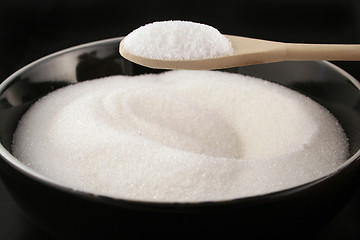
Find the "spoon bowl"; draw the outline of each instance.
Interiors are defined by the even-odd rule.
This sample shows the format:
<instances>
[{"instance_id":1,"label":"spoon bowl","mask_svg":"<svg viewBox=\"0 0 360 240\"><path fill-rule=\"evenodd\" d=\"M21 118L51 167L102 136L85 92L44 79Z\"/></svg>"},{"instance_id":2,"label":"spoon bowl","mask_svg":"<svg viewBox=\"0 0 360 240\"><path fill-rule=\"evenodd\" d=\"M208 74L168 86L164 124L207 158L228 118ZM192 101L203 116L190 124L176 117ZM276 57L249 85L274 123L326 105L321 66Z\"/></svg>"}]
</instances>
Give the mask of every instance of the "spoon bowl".
<instances>
[{"instance_id":1,"label":"spoon bowl","mask_svg":"<svg viewBox=\"0 0 360 240\"><path fill-rule=\"evenodd\" d=\"M196 70L219 69L235 67L265 63L287 61L300 61L319 60L354 61L360 60L360 45L354 44L310 44L288 43L264 40L237 36L229 35L225 35L231 42L235 52L231 55L214 58L186 60L171 60L147 58L133 54L125 50L121 42L119 48L120 54L129 61L148 67L158 69L181 69Z\"/></svg>"}]
</instances>

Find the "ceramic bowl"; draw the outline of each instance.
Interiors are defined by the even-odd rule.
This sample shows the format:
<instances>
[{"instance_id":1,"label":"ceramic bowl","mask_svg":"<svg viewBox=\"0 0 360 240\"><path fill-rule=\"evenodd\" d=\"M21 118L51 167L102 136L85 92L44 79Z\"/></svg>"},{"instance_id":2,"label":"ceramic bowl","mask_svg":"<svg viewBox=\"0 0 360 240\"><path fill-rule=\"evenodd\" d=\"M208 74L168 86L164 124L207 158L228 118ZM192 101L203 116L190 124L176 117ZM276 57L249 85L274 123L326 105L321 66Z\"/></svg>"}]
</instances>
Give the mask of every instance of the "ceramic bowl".
<instances>
[{"instance_id":1,"label":"ceramic bowl","mask_svg":"<svg viewBox=\"0 0 360 240\"><path fill-rule=\"evenodd\" d=\"M173 232L183 233L197 231L205 235L216 231L230 234L275 236L288 234L309 235L321 228L343 207L357 185L359 173L360 123L360 83L345 72L329 62L283 62L234 68L224 70L266 79L286 86L310 97L324 106L332 112L342 125L349 139L351 157L332 173L308 183L288 189L267 194L225 201L214 201L191 203L177 203L171 202L163 203L117 199L74 190L38 173L15 158L11 153L12 136L19 120L25 111L37 100L48 93L65 86L79 82L112 75L135 75L161 71L147 68L134 64L122 58L118 52L118 46L121 38L115 38L82 45L61 51L45 57L26 66L13 74L0 85L0 174L8 190L16 202L33 221L47 231L60 238L101 238L122 236L126 233L134 234L145 231L162 233Z\"/></svg>"}]
</instances>

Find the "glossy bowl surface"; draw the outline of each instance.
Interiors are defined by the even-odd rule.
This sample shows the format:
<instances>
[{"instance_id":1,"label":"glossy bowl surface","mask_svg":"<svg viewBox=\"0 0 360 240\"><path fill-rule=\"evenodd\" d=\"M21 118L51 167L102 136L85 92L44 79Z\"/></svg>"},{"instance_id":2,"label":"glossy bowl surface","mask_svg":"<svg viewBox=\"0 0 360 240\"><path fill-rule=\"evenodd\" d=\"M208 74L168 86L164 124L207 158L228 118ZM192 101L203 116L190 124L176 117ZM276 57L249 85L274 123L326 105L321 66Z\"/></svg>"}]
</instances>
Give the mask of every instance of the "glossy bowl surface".
<instances>
[{"instance_id":1,"label":"glossy bowl surface","mask_svg":"<svg viewBox=\"0 0 360 240\"><path fill-rule=\"evenodd\" d=\"M171 231L175 232L200 231L204 233L216 231L237 232L241 231L244 236L298 234L298 228L302 229L301 233L305 235L315 231L328 222L330 218L336 214L350 197L359 177L360 135L360 85L358 81L334 65L327 62L286 62L256 65L224 70L262 78L287 86L310 97L324 106L332 112L342 125L349 139L351 158L331 174L306 184L274 193L226 201L191 203L160 203L108 198L74 190L39 174L12 156L11 151L12 136L23 113L38 99L50 92L65 86L79 82L112 75L137 75L162 71L147 68L134 64L122 58L117 51L121 38L115 38L82 45L54 53L26 66L13 74L0 85L0 174L9 191L15 200L36 223L59 238L97 238L120 236L126 232L154 231L163 232Z\"/></svg>"}]
</instances>

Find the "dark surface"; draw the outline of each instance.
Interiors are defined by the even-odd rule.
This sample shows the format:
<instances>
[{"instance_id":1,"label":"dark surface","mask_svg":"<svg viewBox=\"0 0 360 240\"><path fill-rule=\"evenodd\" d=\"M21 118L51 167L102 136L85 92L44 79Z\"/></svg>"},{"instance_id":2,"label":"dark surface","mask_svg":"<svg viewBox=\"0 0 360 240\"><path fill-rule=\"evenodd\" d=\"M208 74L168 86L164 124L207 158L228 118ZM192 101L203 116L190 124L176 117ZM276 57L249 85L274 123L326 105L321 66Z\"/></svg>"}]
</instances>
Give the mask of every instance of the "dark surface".
<instances>
[{"instance_id":1,"label":"dark surface","mask_svg":"<svg viewBox=\"0 0 360 240\"><path fill-rule=\"evenodd\" d=\"M0 220L1 227L0 230L0 239L8 240L12 240L39 239L39 240L46 239L54 239L53 237L43 231L33 224L23 212L17 205L9 195L2 182L0 180L0 213L1 211Z\"/></svg>"},{"instance_id":2,"label":"dark surface","mask_svg":"<svg viewBox=\"0 0 360 240\"><path fill-rule=\"evenodd\" d=\"M29 220L27 216L25 216L21 209L17 206L8 194L2 182L0 182L0 213L1 211L0 220L1 225L0 232L0 239L5 240L50 240L55 238L40 229ZM359 207L360 197L360 190L359 188L353 197L340 213L335 217L331 223L318 233L314 235L311 239L359 239L360 235L360 211Z\"/></svg>"},{"instance_id":3,"label":"dark surface","mask_svg":"<svg viewBox=\"0 0 360 240\"><path fill-rule=\"evenodd\" d=\"M59 50L76 45L97 40L125 35L130 31L146 23L159 20L180 19L206 23L217 28L223 33L274 40L290 42L335 43L360 43L360 2L356 0L323 0L315 1L311 0L293 1L260 1L262 0L209 2L203 1L181 1L176 2L168 1L90 1L0 1L0 82L21 67L39 58ZM34 225L23 213L9 196L0 180L0 240L41 239L53 239L49 235ZM360 187L341 212L322 230L311 239L360 239ZM360 62L337 62L336 64L343 68L356 78L360 80Z\"/></svg>"}]
</instances>

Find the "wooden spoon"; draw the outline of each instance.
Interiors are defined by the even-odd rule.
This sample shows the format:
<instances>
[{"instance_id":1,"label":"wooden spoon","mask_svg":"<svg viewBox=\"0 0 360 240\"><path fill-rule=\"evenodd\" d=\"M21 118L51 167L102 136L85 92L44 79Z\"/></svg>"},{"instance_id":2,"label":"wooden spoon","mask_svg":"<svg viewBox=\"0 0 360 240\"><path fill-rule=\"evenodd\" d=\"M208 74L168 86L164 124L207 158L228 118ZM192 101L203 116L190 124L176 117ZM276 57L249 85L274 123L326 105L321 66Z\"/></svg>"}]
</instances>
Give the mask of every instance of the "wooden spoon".
<instances>
[{"instance_id":1,"label":"wooden spoon","mask_svg":"<svg viewBox=\"0 0 360 240\"><path fill-rule=\"evenodd\" d=\"M360 44L309 44L287 43L263 40L229 35L225 35L232 43L234 50L233 55L216 58L193 60L163 60L146 58L134 55L124 50L121 43L119 49L120 53L124 58L141 65L152 68L165 69L191 69L195 70L214 69L228 68L247 65L285 61L297 61L320 60L347 61L360 61Z\"/></svg>"}]
</instances>

